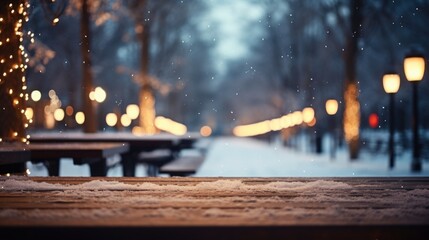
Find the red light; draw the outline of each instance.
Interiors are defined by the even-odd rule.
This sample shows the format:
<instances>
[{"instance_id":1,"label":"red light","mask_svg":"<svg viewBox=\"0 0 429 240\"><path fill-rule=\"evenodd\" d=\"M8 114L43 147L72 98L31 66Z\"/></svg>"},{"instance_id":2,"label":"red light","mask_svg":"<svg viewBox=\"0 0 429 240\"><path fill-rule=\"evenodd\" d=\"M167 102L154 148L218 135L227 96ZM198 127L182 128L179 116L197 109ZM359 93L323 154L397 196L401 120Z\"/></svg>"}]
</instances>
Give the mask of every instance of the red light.
<instances>
[{"instance_id":1,"label":"red light","mask_svg":"<svg viewBox=\"0 0 429 240\"><path fill-rule=\"evenodd\" d=\"M379 118L377 114L373 113L371 115L370 113L369 119L368 119L370 127L372 128L376 128L378 126L379 122Z\"/></svg>"}]
</instances>

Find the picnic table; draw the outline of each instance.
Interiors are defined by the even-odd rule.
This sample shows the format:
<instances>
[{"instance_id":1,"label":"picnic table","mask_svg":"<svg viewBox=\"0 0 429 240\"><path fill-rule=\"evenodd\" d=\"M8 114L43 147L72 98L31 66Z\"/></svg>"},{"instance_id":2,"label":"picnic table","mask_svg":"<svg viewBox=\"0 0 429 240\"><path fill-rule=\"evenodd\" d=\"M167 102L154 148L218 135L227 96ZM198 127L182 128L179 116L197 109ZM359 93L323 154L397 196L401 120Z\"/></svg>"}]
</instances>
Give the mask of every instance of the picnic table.
<instances>
[{"instance_id":1,"label":"picnic table","mask_svg":"<svg viewBox=\"0 0 429 240\"><path fill-rule=\"evenodd\" d=\"M186 177L174 178L119 178L27 177L13 178L0 177L0 232L9 239L31 238L36 239L188 239L265 239L401 239L427 239L429 231L429 177L367 178L192 178Z\"/></svg>"},{"instance_id":2,"label":"picnic table","mask_svg":"<svg viewBox=\"0 0 429 240\"><path fill-rule=\"evenodd\" d=\"M127 152L129 148L128 143L119 143L87 142L83 143L79 142L67 143L61 143L52 142L48 143L12 144L2 145L0 149L0 163L2 172L23 172L27 161L30 161L36 163L42 162L47 167L49 176L59 176L60 162L60 158L72 158L75 165L89 164L91 176L106 176L108 168L108 158Z\"/></svg>"},{"instance_id":3,"label":"picnic table","mask_svg":"<svg viewBox=\"0 0 429 240\"><path fill-rule=\"evenodd\" d=\"M141 152L148 152L161 149L170 149L173 155L185 148L192 148L193 144L199 139L199 134L189 133L183 136L178 136L170 134L142 135L135 135L129 132L90 133L72 132L63 132L61 133L32 133L30 141L34 143L44 143L61 142L65 143L78 142L123 142L129 144L129 151L125 152L121 154L121 161L123 168L123 176L135 176L135 168Z\"/></svg>"},{"instance_id":4,"label":"picnic table","mask_svg":"<svg viewBox=\"0 0 429 240\"><path fill-rule=\"evenodd\" d=\"M17 145L9 144L3 144L5 145L0 145L0 165L4 165L18 163L22 163L30 160L30 152L25 148L26 146L22 144Z\"/></svg>"},{"instance_id":5,"label":"picnic table","mask_svg":"<svg viewBox=\"0 0 429 240\"><path fill-rule=\"evenodd\" d=\"M19 172L23 173L26 168L26 162L30 161L31 155L30 157L30 152L26 149L24 144L18 144L20 145L12 144L5 143L0 145L0 174L15 173Z\"/></svg>"},{"instance_id":6,"label":"picnic table","mask_svg":"<svg viewBox=\"0 0 429 240\"><path fill-rule=\"evenodd\" d=\"M106 176L109 165L107 162L110 157L128 152L129 147L127 143L115 143L93 142L88 143L76 142L71 143L32 143L26 146L31 153L31 161L34 163L43 162L47 168L50 176L59 176L60 162L60 158L72 158L75 165L89 164L91 176Z\"/></svg>"}]
</instances>

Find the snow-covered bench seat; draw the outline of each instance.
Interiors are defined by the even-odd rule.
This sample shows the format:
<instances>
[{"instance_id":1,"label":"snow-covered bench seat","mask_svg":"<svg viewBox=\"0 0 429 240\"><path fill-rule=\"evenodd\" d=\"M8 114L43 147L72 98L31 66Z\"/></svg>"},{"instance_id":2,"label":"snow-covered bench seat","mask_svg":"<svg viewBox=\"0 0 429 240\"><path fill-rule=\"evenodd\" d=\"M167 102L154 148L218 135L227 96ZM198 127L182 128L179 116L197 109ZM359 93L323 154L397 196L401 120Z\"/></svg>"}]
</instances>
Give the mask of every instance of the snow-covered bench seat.
<instances>
[{"instance_id":1,"label":"snow-covered bench seat","mask_svg":"<svg viewBox=\"0 0 429 240\"><path fill-rule=\"evenodd\" d=\"M175 155L171 150L167 149L159 149L148 152L141 152L138 156L138 163L142 163L146 165L147 175L148 176L157 176L159 172L159 168L165 164L169 163L170 162L174 159Z\"/></svg>"},{"instance_id":2,"label":"snow-covered bench seat","mask_svg":"<svg viewBox=\"0 0 429 240\"><path fill-rule=\"evenodd\" d=\"M181 156L166 164L162 166L161 167L159 171L160 174L168 174L171 176L187 176L195 174L203 162L205 157L201 156Z\"/></svg>"}]
</instances>

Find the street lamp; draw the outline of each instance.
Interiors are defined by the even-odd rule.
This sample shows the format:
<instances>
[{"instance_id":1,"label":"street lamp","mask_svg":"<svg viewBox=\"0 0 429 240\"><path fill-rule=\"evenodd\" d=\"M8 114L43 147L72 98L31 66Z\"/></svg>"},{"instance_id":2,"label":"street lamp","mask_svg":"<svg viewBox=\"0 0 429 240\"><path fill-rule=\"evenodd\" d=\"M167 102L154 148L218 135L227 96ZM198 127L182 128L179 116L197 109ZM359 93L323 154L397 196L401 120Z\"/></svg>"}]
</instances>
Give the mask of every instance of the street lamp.
<instances>
[{"instance_id":1,"label":"street lamp","mask_svg":"<svg viewBox=\"0 0 429 240\"><path fill-rule=\"evenodd\" d=\"M389 94L390 105L390 109L389 111L390 115L389 120L390 124L389 129L389 167L392 168L394 167L394 160L395 156L394 147L394 122L395 118L394 113L394 94L399 90L400 84L400 77L398 74L394 73L388 73L384 74L382 79L384 91Z\"/></svg>"},{"instance_id":2,"label":"street lamp","mask_svg":"<svg viewBox=\"0 0 429 240\"><path fill-rule=\"evenodd\" d=\"M329 116L330 122L331 131L332 137L331 151L330 152L332 160L334 157L335 159L335 155L336 137L336 126L335 119L334 115L337 113L338 109L338 101L334 99L328 99L325 104L326 111Z\"/></svg>"},{"instance_id":3,"label":"street lamp","mask_svg":"<svg viewBox=\"0 0 429 240\"><path fill-rule=\"evenodd\" d=\"M420 172L422 169L422 165L420 159L419 138L418 127L419 123L418 114L418 84L422 79L424 74L425 68L425 60L423 56L418 54L410 54L404 57L404 69L405 75L408 81L412 83L413 87L413 127L413 157L411 165L411 171L416 172Z\"/></svg>"},{"instance_id":4,"label":"street lamp","mask_svg":"<svg viewBox=\"0 0 429 240\"><path fill-rule=\"evenodd\" d=\"M333 99L330 99L326 101L325 107L328 115L335 115L337 113L338 109L338 104L337 100Z\"/></svg>"}]
</instances>

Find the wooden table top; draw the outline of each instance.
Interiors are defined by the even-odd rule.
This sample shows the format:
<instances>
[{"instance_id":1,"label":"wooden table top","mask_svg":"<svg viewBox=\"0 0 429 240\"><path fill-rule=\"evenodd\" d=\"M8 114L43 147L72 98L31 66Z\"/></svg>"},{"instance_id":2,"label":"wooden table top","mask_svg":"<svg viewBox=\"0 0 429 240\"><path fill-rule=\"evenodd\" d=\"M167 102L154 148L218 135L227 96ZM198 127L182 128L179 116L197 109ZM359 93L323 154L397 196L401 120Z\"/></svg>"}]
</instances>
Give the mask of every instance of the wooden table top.
<instances>
[{"instance_id":1,"label":"wooden table top","mask_svg":"<svg viewBox=\"0 0 429 240\"><path fill-rule=\"evenodd\" d=\"M31 134L30 140L37 141L43 140L47 141L52 140L65 140L75 141L76 139L81 140L86 140L90 141L99 140L111 140L120 141L121 139L125 140L134 141L178 141L182 139L197 139L201 136L191 133L180 136L169 134L142 135L136 135L129 132L105 132L93 133L71 132L66 132L56 133L52 133L35 133Z\"/></svg>"},{"instance_id":2,"label":"wooden table top","mask_svg":"<svg viewBox=\"0 0 429 240\"><path fill-rule=\"evenodd\" d=\"M116 154L120 154L128 151L129 147L127 143L111 143L95 142L97 143L89 142L80 143L78 142L73 142L71 143L31 143L27 145L27 149L31 151L31 158L106 158L112 156Z\"/></svg>"},{"instance_id":3,"label":"wooden table top","mask_svg":"<svg viewBox=\"0 0 429 240\"><path fill-rule=\"evenodd\" d=\"M17 237L30 236L35 238L88 239L345 239L426 239L429 229L429 178L422 177L390 178L117 178L55 177L9 178L2 177L0 181L0 230L3 234L10 233Z\"/></svg>"},{"instance_id":4,"label":"wooden table top","mask_svg":"<svg viewBox=\"0 0 429 240\"><path fill-rule=\"evenodd\" d=\"M61 133L35 133L31 134L30 142L38 143L39 142L127 142L130 146L130 148L137 148L146 150L150 150L164 148L171 148L175 146L189 145L198 140L200 136L194 133L190 133L182 136L178 136L170 134L142 135L135 135L129 132L107 132L93 133L71 132L63 132Z\"/></svg>"}]
</instances>

